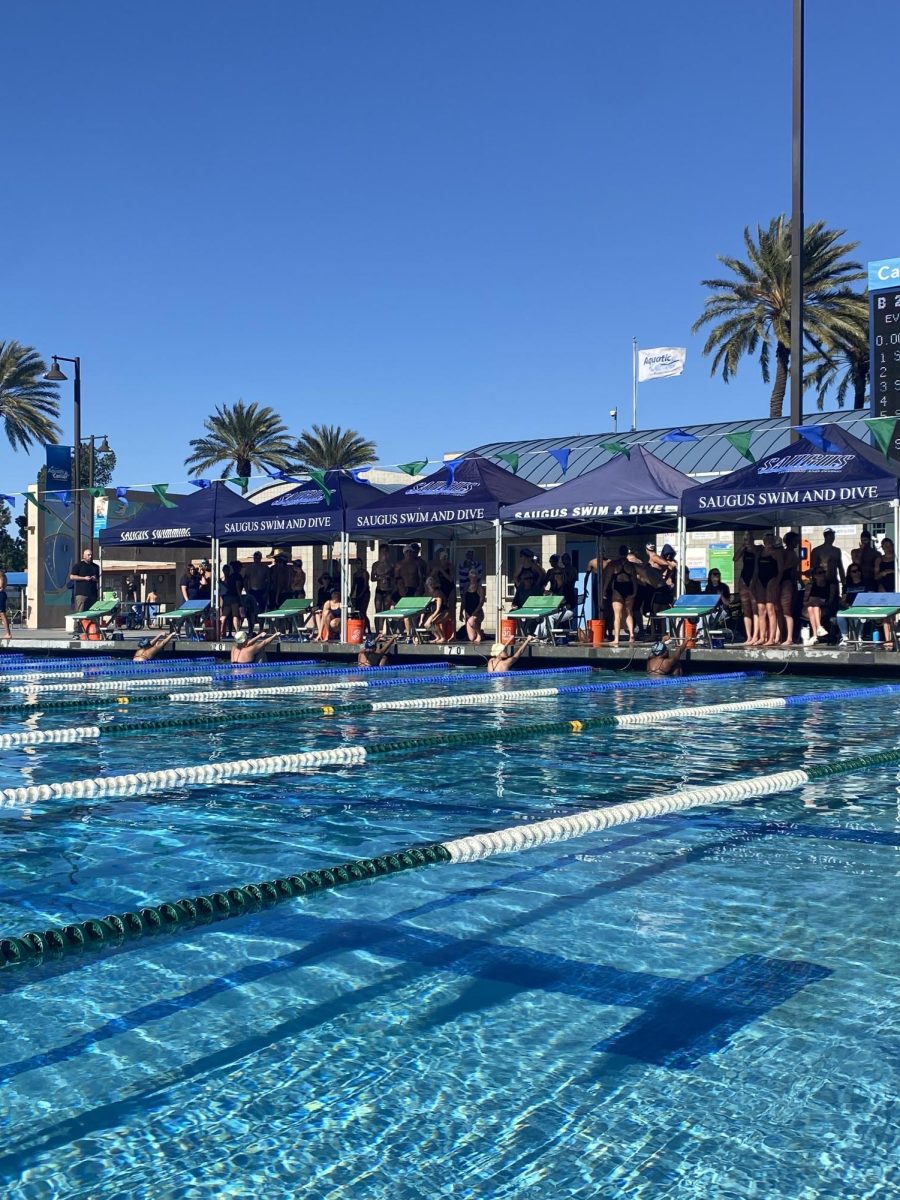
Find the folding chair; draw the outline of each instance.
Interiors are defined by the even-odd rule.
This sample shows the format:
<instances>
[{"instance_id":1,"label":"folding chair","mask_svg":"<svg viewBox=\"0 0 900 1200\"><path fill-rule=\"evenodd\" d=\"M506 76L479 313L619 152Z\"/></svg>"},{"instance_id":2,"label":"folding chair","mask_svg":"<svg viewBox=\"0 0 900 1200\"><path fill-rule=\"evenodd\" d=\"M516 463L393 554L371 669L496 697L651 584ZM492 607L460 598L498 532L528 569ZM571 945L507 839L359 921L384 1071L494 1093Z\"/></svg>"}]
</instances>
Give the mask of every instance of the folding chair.
<instances>
[{"instance_id":1,"label":"folding chair","mask_svg":"<svg viewBox=\"0 0 900 1200\"><path fill-rule=\"evenodd\" d=\"M711 645L709 623L714 610L718 607L720 599L719 595L699 595L685 594L677 598L673 606L657 612L656 617L674 621L681 620L693 621L699 626L700 634L705 641L707 646Z\"/></svg>"},{"instance_id":2,"label":"folding chair","mask_svg":"<svg viewBox=\"0 0 900 1200\"><path fill-rule=\"evenodd\" d=\"M202 623L210 607L210 601L206 599L184 601L179 608L168 612L159 613L156 619L158 623L174 626L179 635L183 634L187 640L202 640ZM201 633L197 632L196 625L199 621L201 625Z\"/></svg>"},{"instance_id":3,"label":"folding chair","mask_svg":"<svg viewBox=\"0 0 900 1200\"><path fill-rule=\"evenodd\" d=\"M553 642L552 617L560 612L564 606L563 597L556 595L529 596L520 608L511 610L505 614L506 618L516 620L518 624L518 636L529 632L528 623L533 621L536 635L545 641ZM543 623L544 633L538 633L538 631Z\"/></svg>"},{"instance_id":4,"label":"folding chair","mask_svg":"<svg viewBox=\"0 0 900 1200\"><path fill-rule=\"evenodd\" d=\"M862 634L866 621L889 622L892 640L895 651L899 650L895 619L900 611L900 593L862 592L855 595L849 608L841 611L840 615L846 618L852 627L855 623L858 632ZM862 640L861 636L853 639L858 645Z\"/></svg>"},{"instance_id":5,"label":"folding chair","mask_svg":"<svg viewBox=\"0 0 900 1200\"><path fill-rule=\"evenodd\" d=\"M257 621L265 621L266 632L277 632L303 639L304 632L303 627L312 607L312 600L305 598L286 599L278 608L257 614Z\"/></svg>"},{"instance_id":6,"label":"folding chair","mask_svg":"<svg viewBox=\"0 0 900 1200\"><path fill-rule=\"evenodd\" d=\"M391 608L375 614L374 618L376 622L382 620L389 624L395 622L402 623L402 629L406 628L405 623L408 619L412 623L413 635L417 641L421 641L416 620L423 615L431 602L429 597L417 596L410 596L399 599L395 605Z\"/></svg>"}]
</instances>

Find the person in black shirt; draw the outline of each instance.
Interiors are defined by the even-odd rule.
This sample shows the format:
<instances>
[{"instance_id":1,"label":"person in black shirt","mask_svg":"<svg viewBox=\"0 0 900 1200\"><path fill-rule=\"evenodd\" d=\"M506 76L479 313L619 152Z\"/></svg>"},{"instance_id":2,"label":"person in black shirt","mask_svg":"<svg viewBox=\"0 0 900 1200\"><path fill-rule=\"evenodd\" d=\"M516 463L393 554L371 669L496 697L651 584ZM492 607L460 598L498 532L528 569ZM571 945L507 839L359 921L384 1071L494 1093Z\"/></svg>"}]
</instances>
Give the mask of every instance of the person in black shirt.
<instances>
[{"instance_id":1,"label":"person in black shirt","mask_svg":"<svg viewBox=\"0 0 900 1200\"><path fill-rule=\"evenodd\" d=\"M74 612L81 612L92 607L97 602L99 595L99 583L100 573L98 565L94 563L91 549L84 549L82 556L82 560L73 564L69 579L73 584Z\"/></svg>"}]
</instances>

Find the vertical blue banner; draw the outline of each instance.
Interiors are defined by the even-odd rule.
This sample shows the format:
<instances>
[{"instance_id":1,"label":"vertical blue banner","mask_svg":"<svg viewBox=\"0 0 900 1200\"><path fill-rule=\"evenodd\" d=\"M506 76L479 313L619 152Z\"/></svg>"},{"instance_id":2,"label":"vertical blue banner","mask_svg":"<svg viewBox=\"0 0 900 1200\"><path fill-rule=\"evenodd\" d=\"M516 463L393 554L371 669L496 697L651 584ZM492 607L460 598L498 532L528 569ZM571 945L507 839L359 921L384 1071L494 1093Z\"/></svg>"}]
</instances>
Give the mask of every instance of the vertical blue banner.
<instances>
[{"instance_id":1,"label":"vertical blue banner","mask_svg":"<svg viewBox=\"0 0 900 1200\"><path fill-rule=\"evenodd\" d=\"M72 446L49 445L45 446L46 454L47 478L46 491L70 491L72 487L73 468L72 457Z\"/></svg>"}]
</instances>

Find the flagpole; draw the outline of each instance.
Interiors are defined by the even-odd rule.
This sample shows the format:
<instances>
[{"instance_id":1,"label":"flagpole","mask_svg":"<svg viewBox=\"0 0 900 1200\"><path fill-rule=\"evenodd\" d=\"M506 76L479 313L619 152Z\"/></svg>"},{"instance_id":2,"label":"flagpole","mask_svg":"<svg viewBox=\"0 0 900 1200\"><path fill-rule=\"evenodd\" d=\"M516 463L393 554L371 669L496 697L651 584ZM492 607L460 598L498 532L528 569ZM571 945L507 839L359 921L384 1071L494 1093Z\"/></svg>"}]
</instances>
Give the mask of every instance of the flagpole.
<instances>
[{"instance_id":1,"label":"flagpole","mask_svg":"<svg viewBox=\"0 0 900 1200\"><path fill-rule=\"evenodd\" d=\"M632 420L631 429L633 433L637 428L637 394L638 390L637 373L638 346L636 337L633 337L633 384L632 407Z\"/></svg>"}]
</instances>

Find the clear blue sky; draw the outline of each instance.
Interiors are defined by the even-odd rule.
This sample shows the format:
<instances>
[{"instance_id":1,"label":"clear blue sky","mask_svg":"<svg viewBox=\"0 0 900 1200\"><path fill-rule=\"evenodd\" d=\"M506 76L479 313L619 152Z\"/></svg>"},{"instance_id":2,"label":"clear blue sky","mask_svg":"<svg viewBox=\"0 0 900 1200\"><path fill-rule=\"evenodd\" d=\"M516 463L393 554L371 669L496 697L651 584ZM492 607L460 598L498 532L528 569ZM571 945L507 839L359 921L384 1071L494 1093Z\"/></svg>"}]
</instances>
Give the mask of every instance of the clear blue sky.
<instances>
[{"instance_id":1,"label":"clear blue sky","mask_svg":"<svg viewBox=\"0 0 900 1200\"><path fill-rule=\"evenodd\" d=\"M548 3L544 0L384 0L156 0L142 4L9 0L3 10L5 109L0 337L83 360L83 431L108 434L119 455L118 483L182 481L188 444L216 404L255 400L273 406L296 432L314 420L354 427L377 441L380 461L388 465L510 436L608 432L612 406L629 427L632 335L644 346L687 344L686 374L641 388L640 426L765 414L768 392L750 361L728 387L712 378L690 326L702 308L701 278L717 273L716 254L740 252L742 229L790 208L790 0ZM900 45L900 4L808 0L806 217L849 229L862 259L900 255L891 53ZM43 459L12 453L0 437L0 491L23 489ZM62 384L64 431L71 436L71 384Z\"/></svg>"}]
</instances>

